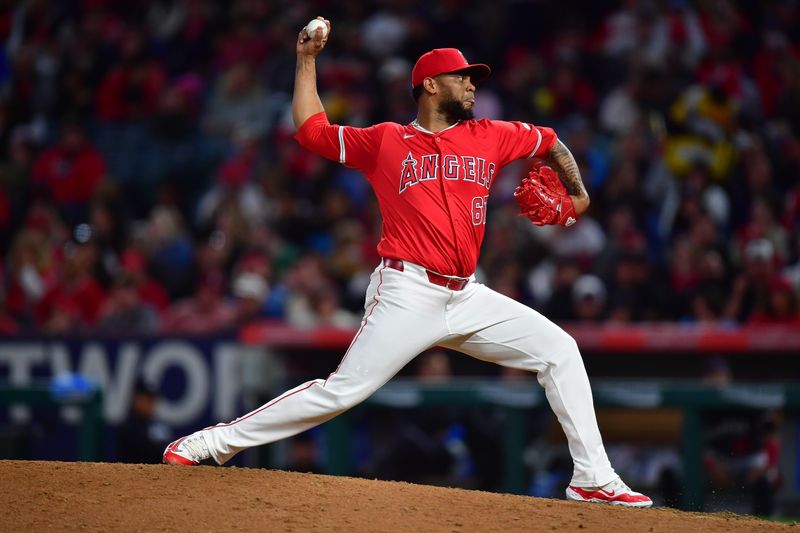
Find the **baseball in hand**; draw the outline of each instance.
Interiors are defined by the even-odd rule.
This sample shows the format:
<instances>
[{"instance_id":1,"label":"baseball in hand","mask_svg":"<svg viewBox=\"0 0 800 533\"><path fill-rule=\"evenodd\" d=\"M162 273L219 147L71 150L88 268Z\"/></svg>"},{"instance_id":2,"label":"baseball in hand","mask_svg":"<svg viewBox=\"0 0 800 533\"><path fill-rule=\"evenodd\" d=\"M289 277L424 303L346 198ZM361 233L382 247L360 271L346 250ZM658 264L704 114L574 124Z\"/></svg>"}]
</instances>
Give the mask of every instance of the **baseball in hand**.
<instances>
[{"instance_id":1,"label":"baseball in hand","mask_svg":"<svg viewBox=\"0 0 800 533\"><path fill-rule=\"evenodd\" d=\"M324 39L327 35L328 30L325 22L319 19L313 19L306 25L305 30L307 36L312 40L316 34L316 29L321 28L322 30L322 38Z\"/></svg>"}]
</instances>

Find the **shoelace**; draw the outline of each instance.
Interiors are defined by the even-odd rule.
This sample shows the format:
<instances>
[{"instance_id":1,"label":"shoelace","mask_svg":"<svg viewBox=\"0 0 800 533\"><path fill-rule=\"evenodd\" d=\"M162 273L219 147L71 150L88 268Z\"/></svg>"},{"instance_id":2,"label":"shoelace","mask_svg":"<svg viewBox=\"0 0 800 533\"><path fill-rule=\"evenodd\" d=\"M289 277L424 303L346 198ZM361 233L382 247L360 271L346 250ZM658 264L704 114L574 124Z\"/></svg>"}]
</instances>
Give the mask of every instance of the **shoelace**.
<instances>
[{"instance_id":1,"label":"shoelace","mask_svg":"<svg viewBox=\"0 0 800 533\"><path fill-rule=\"evenodd\" d=\"M603 490L607 490L611 489L615 491L622 492L627 492L633 494L637 494L632 490L619 478L602 487Z\"/></svg>"},{"instance_id":2,"label":"shoelace","mask_svg":"<svg viewBox=\"0 0 800 533\"><path fill-rule=\"evenodd\" d=\"M189 437L183 441L183 445L186 450L192 457L196 461L202 461L208 457L208 449L201 435L194 437Z\"/></svg>"}]
</instances>

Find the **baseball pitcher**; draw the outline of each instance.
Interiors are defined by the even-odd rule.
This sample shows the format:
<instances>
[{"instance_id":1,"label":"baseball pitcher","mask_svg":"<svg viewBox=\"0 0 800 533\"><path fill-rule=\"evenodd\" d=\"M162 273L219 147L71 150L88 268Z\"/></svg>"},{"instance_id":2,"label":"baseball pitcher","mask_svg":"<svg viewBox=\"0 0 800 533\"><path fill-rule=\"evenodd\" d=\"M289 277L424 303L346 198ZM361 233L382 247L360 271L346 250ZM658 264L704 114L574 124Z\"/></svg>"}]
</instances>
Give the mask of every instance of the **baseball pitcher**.
<instances>
[{"instance_id":1,"label":"baseball pitcher","mask_svg":"<svg viewBox=\"0 0 800 533\"><path fill-rule=\"evenodd\" d=\"M320 17L328 31L300 32L296 45L297 63L292 109L298 143L312 151L362 172L374 189L383 217L382 237L377 249L382 259L371 275L362 323L337 369L327 377L301 384L238 419L203 429L173 442L164 450L163 461L170 464L195 465L209 458L221 465L245 449L289 437L329 420L365 400L422 351L434 346L443 346L483 360L536 373L550 405L563 428L574 463L573 477L565 492L569 499L637 507L651 507L651 499L628 488L610 465L596 421L590 385L576 342L562 329L537 312L475 281L474 273L485 229L488 197L502 167L519 158L548 157L559 168L541 167L525 179L514 194L523 214L535 224L570 225L588 209L589 201L574 158L552 129L522 122L473 119L476 84L491 74L488 65L470 64L456 48L435 49L419 57L412 71L412 94L418 105L418 117L410 124L382 123L364 129L330 124L317 92L315 60L330 36L330 23Z\"/></svg>"}]
</instances>

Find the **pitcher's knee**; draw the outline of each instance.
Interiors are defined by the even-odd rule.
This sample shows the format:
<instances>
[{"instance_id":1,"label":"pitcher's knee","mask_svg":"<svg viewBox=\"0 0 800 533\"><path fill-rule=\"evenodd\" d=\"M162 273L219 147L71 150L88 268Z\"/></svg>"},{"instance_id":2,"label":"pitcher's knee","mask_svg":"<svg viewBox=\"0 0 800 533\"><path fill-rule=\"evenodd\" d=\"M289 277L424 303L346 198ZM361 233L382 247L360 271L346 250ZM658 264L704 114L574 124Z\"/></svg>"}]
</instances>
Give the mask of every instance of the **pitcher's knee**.
<instances>
[{"instance_id":1,"label":"pitcher's knee","mask_svg":"<svg viewBox=\"0 0 800 533\"><path fill-rule=\"evenodd\" d=\"M580 351L576 340L570 335L565 333L565 337L564 343L565 341L566 348L569 352L575 355L580 355Z\"/></svg>"},{"instance_id":2,"label":"pitcher's knee","mask_svg":"<svg viewBox=\"0 0 800 533\"><path fill-rule=\"evenodd\" d=\"M552 353L557 357L564 359L580 358L580 350L574 338L566 332L562 331L551 348Z\"/></svg>"}]
</instances>

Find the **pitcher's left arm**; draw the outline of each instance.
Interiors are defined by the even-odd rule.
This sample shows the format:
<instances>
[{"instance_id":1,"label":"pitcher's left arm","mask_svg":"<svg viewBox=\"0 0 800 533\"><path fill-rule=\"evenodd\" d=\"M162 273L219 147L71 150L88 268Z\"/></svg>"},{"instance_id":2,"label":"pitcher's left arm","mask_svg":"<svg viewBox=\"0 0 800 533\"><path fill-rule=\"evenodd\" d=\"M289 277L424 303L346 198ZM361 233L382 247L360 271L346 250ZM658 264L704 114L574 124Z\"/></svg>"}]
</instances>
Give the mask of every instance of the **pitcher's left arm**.
<instances>
[{"instance_id":1,"label":"pitcher's left arm","mask_svg":"<svg viewBox=\"0 0 800 533\"><path fill-rule=\"evenodd\" d=\"M583 182L580 173L577 163L570 151L564 143L556 139L549 154L549 158L556 163L560 170L559 175L572 200L574 205L575 213L579 216L583 214L587 211L590 204L590 199Z\"/></svg>"}]
</instances>

